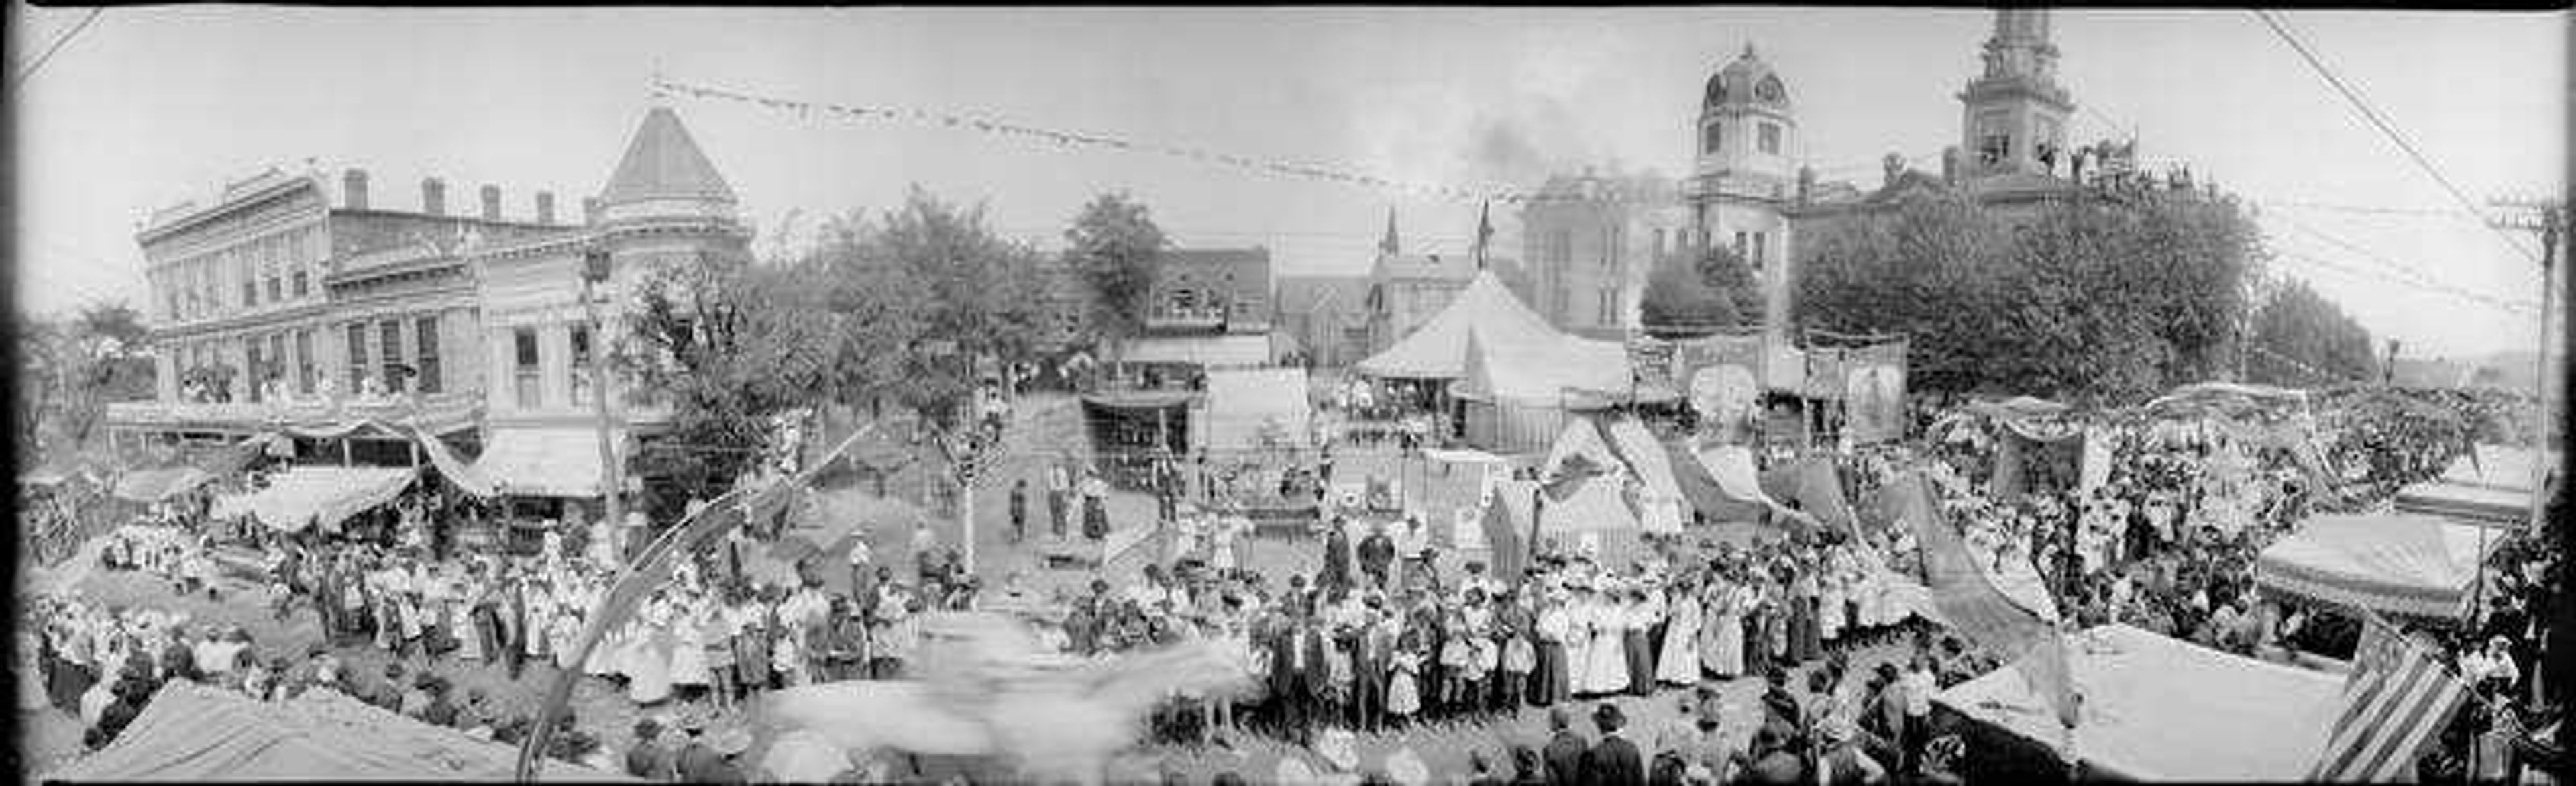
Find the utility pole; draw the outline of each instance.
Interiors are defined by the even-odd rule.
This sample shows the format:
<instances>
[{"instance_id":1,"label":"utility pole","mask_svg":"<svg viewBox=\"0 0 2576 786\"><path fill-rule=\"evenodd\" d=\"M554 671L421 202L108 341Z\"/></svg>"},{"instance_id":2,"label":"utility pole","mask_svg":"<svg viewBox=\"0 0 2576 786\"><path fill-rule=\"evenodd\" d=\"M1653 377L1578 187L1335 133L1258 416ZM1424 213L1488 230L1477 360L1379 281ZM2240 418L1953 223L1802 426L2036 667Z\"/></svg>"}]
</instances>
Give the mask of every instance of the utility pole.
<instances>
[{"instance_id":1,"label":"utility pole","mask_svg":"<svg viewBox=\"0 0 2576 786\"><path fill-rule=\"evenodd\" d=\"M2536 382L2538 387L2536 428L2532 438L2533 451L2531 477L2533 500L2527 524L2535 533L2541 524L2546 498L2547 457L2551 427L2550 393L2552 365L2549 356L2550 317L2556 302L2557 288L2554 284L2555 261L2567 221L2567 211L2559 200L2502 199L2490 201L2490 205L2513 212L2491 218L2489 223L2497 228L2530 231L2538 234L2543 246L2541 262L2543 300L2541 308Z\"/></svg>"},{"instance_id":2,"label":"utility pole","mask_svg":"<svg viewBox=\"0 0 2576 786\"><path fill-rule=\"evenodd\" d=\"M597 447L601 466L605 513L611 533L625 527L622 468L616 454L608 379L603 349L606 345L605 328L599 313L594 290L596 285L607 280L611 274L611 256L605 248L593 247L584 251L581 271L582 301L589 328L591 370L596 418ZM644 533L630 533L638 537Z\"/></svg>"}]
</instances>

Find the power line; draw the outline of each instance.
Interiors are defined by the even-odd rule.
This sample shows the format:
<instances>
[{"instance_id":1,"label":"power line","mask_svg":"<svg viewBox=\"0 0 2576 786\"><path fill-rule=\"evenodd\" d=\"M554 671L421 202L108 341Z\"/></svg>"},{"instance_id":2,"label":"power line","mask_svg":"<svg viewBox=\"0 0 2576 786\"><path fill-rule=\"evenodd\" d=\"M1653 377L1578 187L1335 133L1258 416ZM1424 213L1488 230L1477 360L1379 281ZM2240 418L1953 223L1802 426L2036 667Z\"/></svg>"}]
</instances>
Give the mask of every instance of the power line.
<instances>
[{"instance_id":1,"label":"power line","mask_svg":"<svg viewBox=\"0 0 2576 786\"><path fill-rule=\"evenodd\" d=\"M2263 9L2251 9L2253 13L2292 48L2369 122L2400 148L2417 166L2445 189L2465 210L2474 215L2481 215L2477 200L2471 198L2436 167L2400 132L2289 29L2273 12ZM2540 261L2535 254L2500 229L2495 229L2496 236L2515 251L2534 262Z\"/></svg>"},{"instance_id":2,"label":"power line","mask_svg":"<svg viewBox=\"0 0 2576 786\"><path fill-rule=\"evenodd\" d=\"M2435 280L2407 265L2354 243L2324 232L2303 222L2285 218L2293 227L2319 239L2367 258L2379 266L2405 278L2420 286L2457 293L2479 301L2499 304L2508 302L2502 297L2475 292ZM2531 309L2535 314L2539 305L2523 301L2509 301L2519 308Z\"/></svg>"},{"instance_id":3,"label":"power line","mask_svg":"<svg viewBox=\"0 0 2576 786\"><path fill-rule=\"evenodd\" d=\"M2351 205L2305 201L2279 200L2256 200L2257 204L2265 207L2390 216L2436 218L2478 221L2485 221L2485 216L2453 209Z\"/></svg>"},{"instance_id":4,"label":"power line","mask_svg":"<svg viewBox=\"0 0 2576 786\"><path fill-rule=\"evenodd\" d=\"M58 37L13 80L11 87L13 93L46 64L61 48L98 18L105 9L105 5L93 9L71 28Z\"/></svg>"}]
</instances>

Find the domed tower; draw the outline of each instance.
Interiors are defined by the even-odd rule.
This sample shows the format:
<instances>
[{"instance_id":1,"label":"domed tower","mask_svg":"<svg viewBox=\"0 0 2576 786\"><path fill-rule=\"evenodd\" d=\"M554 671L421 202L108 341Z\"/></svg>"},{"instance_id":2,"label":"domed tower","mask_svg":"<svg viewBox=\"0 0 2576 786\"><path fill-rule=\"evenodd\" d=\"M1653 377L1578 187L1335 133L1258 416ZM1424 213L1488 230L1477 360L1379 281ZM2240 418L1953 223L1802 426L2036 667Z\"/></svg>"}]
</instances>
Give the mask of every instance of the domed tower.
<instances>
[{"instance_id":1,"label":"domed tower","mask_svg":"<svg viewBox=\"0 0 2576 786\"><path fill-rule=\"evenodd\" d=\"M1688 239L1697 245L1730 248L1745 261L1765 290L1768 310L1775 314L1785 309L1790 226L1783 213L1795 198L1800 152L1796 118L1784 80L1747 45L1738 57L1721 68L1706 82L1694 141L1695 167L1687 191L1694 237Z\"/></svg>"},{"instance_id":2,"label":"domed tower","mask_svg":"<svg viewBox=\"0 0 2576 786\"><path fill-rule=\"evenodd\" d=\"M1961 150L1971 179L2014 173L2047 176L2067 166L2066 125L2075 107L2068 90L2056 80L2059 50L2051 41L2049 12L2044 9L2008 9L1996 11L1992 34L1983 47L1983 72L1958 95L1963 107Z\"/></svg>"}]
</instances>

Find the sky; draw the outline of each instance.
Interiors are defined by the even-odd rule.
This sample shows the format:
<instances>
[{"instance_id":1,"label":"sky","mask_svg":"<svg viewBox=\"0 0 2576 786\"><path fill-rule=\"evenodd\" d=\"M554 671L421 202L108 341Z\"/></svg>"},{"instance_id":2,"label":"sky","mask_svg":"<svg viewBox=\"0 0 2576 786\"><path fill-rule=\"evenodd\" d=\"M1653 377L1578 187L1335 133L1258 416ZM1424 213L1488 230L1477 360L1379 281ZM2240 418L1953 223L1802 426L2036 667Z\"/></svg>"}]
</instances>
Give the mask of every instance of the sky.
<instances>
[{"instance_id":1,"label":"sky","mask_svg":"<svg viewBox=\"0 0 2576 786\"><path fill-rule=\"evenodd\" d=\"M1695 8L1563 9L353 9L181 6L110 8L23 83L19 93L18 305L42 314L145 293L134 229L149 214L268 168L369 169L378 204L415 207L420 178L445 178L453 206L486 182L502 187L508 212L526 213L531 192L552 189L566 214L601 187L652 96L652 76L785 99L948 112L1460 186L1531 188L1553 171L1687 170L1702 82L1750 45L1782 75L1797 111L1800 153L1823 177L1876 187L1881 156L1898 152L1929 171L1960 133L1959 89L1977 73L1992 14L1974 10ZM2148 162L2180 164L2259 204L2278 273L2307 279L2408 356L2465 356L2533 347L2538 318L2405 282L2390 267L2505 300L2538 301L2537 240L2512 248L2365 122L2256 17L2243 11L2056 11L2061 80L2080 106L2069 141L2135 136ZM1478 205L1344 183L1303 180L1139 153L1067 147L908 122L798 116L753 105L682 96L666 98L735 189L764 249L801 242L821 216L896 207L915 184L952 203L982 204L1000 232L1051 248L1081 203L1106 190L1132 193L1181 244L1270 248L1277 273L1363 273L1391 209L1409 252L1465 252ZM2557 14L2296 11L2281 16L2472 199L2564 192L2567 19ZM12 73L88 11L21 7ZM1498 255L1523 256L1514 215L1497 206Z\"/></svg>"}]
</instances>

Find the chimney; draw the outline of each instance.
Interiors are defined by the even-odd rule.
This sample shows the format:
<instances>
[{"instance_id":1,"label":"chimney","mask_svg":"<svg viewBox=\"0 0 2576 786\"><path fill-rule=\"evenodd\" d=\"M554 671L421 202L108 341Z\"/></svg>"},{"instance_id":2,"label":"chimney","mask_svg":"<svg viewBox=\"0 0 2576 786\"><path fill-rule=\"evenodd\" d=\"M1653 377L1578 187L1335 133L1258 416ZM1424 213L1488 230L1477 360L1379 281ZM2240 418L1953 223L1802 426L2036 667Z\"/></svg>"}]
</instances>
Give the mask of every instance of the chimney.
<instances>
[{"instance_id":1,"label":"chimney","mask_svg":"<svg viewBox=\"0 0 2576 786\"><path fill-rule=\"evenodd\" d=\"M480 187L481 216L484 221L498 221L501 217L501 189L496 185L486 184Z\"/></svg>"},{"instance_id":2,"label":"chimney","mask_svg":"<svg viewBox=\"0 0 2576 786\"><path fill-rule=\"evenodd\" d=\"M343 199L345 209L360 210L368 209L368 176L365 170L356 168L345 170L343 177Z\"/></svg>"},{"instance_id":3,"label":"chimney","mask_svg":"<svg viewBox=\"0 0 2576 786\"><path fill-rule=\"evenodd\" d=\"M555 221L554 206L554 195L548 191L540 191L535 194L534 202L537 223L552 225Z\"/></svg>"},{"instance_id":4,"label":"chimney","mask_svg":"<svg viewBox=\"0 0 2576 786\"><path fill-rule=\"evenodd\" d=\"M594 197L586 197L583 201L585 224L596 224L600 219L603 206L601 199Z\"/></svg>"},{"instance_id":5,"label":"chimney","mask_svg":"<svg viewBox=\"0 0 2576 786\"><path fill-rule=\"evenodd\" d=\"M437 178L427 178L422 181L421 189L422 197L422 212L428 215L437 216L445 216L444 193L444 182Z\"/></svg>"}]
</instances>

